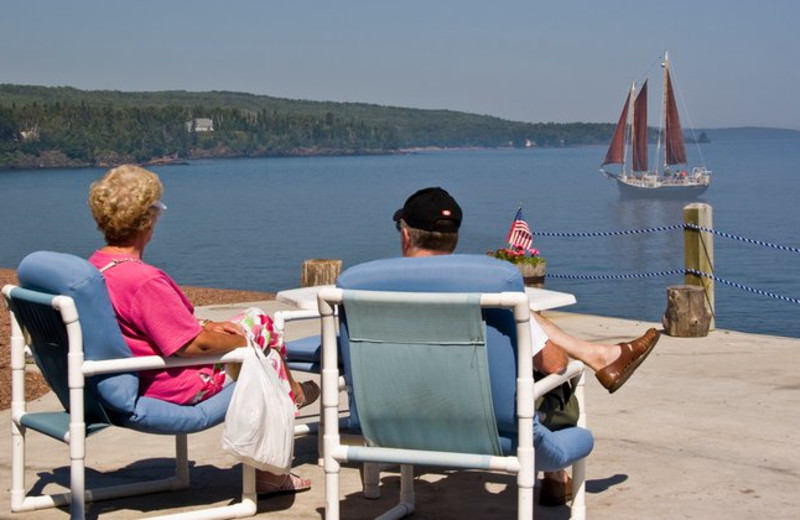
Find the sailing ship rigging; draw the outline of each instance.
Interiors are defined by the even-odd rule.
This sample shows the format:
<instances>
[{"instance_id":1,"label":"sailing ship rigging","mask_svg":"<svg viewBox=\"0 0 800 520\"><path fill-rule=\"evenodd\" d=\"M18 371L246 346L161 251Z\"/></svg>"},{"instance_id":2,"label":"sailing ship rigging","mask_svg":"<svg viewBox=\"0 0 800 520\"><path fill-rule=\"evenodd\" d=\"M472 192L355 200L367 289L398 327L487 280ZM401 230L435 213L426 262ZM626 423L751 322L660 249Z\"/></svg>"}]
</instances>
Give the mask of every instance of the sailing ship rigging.
<instances>
[{"instance_id":1,"label":"sailing ship rigging","mask_svg":"<svg viewBox=\"0 0 800 520\"><path fill-rule=\"evenodd\" d=\"M668 53L665 53L663 65L664 74L663 127L659 132L654 168L649 167L648 154L647 98L648 88L646 79L637 93L635 81L628 94L606 155L600 170L615 181L623 195L653 195L694 196L702 194L710 185L711 171L702 166L695 166L689 172L683 135L669 69ZM618 172L607 169L607 165L620 165ZM662 156L662 140L663 144L663 163L659 160Z\"/></svg>"}]
</instances>

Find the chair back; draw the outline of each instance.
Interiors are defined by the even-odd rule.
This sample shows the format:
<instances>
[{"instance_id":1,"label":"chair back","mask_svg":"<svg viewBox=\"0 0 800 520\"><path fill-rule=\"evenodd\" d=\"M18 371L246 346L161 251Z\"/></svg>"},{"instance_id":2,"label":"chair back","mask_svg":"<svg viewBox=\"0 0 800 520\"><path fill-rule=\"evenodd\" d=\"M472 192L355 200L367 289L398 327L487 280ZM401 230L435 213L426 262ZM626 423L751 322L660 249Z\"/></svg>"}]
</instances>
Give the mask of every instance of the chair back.
<instances>
[{"instance_id":1,"label":"chair back","mask_svg":"<svg viewBox=\"0 0 800 520\"><path fill-rule=\"evenodd\" d=\"M37 251L26 256L19 265L17 275L22 288L48 295L62 295L71 297L77 309L82 333L84 359L90 361L131 358L132 354L121 333L102 274L86 260L70 254L45 251ZM231 385L209 399L192 406L183 406L161 400L139 396L139 378L136 371L90 376L86 380L85 402L87 417L91 406L93 420L105 419L113 424L147 432L171 434L197 432L222 422L235 385ZM69 411L66 364L67 346L63 341L41 349L36 347L47 345L59 335L49 331L40 331L37 323L27 320L24 311L20 317L26 321L22 324L34 341L34 353L37 363L66 410Z\"/></svg>"},{"instance_id":2,"label":"chair back","mask_svg":"<svg viewBox=\"0 0 800 520\"><path fill-rule=\"evenodd\" d=\"M483 255L443 255L429 257L384 259L358 265L344 271L337 280L337 285L346 290L480 293L515 292L524 291L524 284L518 270L509 263ZM502 437L513 437L517 430L516 421L516 380L508 374L515 374L517 369L515 323L511 311L500 309L488 309L483 312L486 325L486 339L492 402L498 430ZM348 317L346 309L341 315L341 329L340 338L345 375L349 385L350 363ZM351 398L351 427L359 427L359 413ZM348 387L348 393L352 394L352 388Z\"/></svg>"},{"instance_id":3,"label":"chair back","mask_svg":"<svg viewBox=\"0 0 800 520\"><path fill-rule=\"evenodd\" d=\"M78 311L84 346L83 356L87 360L99 360L131 357L131 353L120 332L108 295L103 277L96 268L83 259L70 254L41 251L26 256L18 267L17 274L21 288L53 295L63 295L72 298ZM67 360L68 346L63 324L57 326L55 320L61 321L57 314L51 321L51 327L35 319L34 313L47 313L43 307L17 301L13 304L15 315L20 323L28 332L34 345L33 354L38 366L65 409L69 411L69 397L67 381ZM135 403L138 390L138 377L135 372L91 377L86 380L85 404L87 421L103 419L112 422L119 422L118 414L129 415Z\"/></svg>"},{"instance_id":4,"label":"chair back","mask_svg":"<svg viewBox=\"0 0 800 520\"><path fill-rule=\"evenodd\" d=\"M485 334L478 294L469 293L433 294L369 291L343 291L343 305L348 317L350 367L354 400L358 407L361 430L369 445L385 447L494 455L502 455L490 391Z\"/></svg>"}]
</instances>

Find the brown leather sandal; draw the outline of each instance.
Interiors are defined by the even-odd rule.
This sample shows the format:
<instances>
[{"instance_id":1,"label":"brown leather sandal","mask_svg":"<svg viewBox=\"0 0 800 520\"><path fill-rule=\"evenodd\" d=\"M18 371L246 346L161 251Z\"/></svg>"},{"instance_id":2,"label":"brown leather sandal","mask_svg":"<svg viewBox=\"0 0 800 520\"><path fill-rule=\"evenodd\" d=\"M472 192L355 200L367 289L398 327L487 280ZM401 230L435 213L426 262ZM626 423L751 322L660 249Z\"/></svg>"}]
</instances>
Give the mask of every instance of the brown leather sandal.
<instances>
[{"instance_id":1,"label":"brown leather sandal","mask_svg":"<svg viewBox=\"0 0 800 520\"><path fill-rule=\"evenodd\" d=\"M315 402L320 397L321 390L318 384L313 381L307 381L300 384L302 392L302 398L296 399L296 404L299 410Z\"/></svg>"}]
</instances>

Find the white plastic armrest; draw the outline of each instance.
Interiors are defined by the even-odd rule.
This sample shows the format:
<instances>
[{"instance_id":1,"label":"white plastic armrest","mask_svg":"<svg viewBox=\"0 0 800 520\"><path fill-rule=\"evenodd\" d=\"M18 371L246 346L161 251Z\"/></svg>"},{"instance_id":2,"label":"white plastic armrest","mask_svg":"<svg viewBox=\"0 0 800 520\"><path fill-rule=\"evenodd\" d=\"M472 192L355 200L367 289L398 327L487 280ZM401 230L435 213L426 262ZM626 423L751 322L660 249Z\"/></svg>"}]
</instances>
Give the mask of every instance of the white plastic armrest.
<instances>
[{"instance_id":1,"label":"white plastic armrest","mask_svg":"<svg viewBox=\"0 0 800 520\"><path fill-rule=\"evenodd\" d=\"M157 356L148 356L96 361L84 361L82 372L87 376L109 373L125 372L176 367L204 365L219 363L240 362L244 359L244 353L251 347L241 347L221 355L182 358L173 356L168 358Z\"/></svg>"}]
</instances>

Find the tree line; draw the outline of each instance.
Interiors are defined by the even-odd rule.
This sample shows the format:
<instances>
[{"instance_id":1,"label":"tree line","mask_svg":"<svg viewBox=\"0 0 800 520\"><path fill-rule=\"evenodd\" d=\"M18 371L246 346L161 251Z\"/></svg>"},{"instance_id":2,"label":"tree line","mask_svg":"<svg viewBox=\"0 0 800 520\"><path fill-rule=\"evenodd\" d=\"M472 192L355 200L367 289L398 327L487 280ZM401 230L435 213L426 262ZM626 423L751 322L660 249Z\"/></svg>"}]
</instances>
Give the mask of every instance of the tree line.
<instances>
[{"instance_id":1,"label":"tree line","mask_svg":"<svg viewBox=\"0 0 800 520\"><path fill-rule=\"evenodd\" d=\"M125 162L145 162L159 158L188 159L200 157L254 157L291 155L388 153L409 148L565 146L605 143L610 137L614 125L586 123L526 123L448 110L426 110L353 103L301 101L230 92L195 93L180 91L150 92L87 91L66 87L46 87L0 84L0 168L40 166L97 165L105 166ZM214 131L197 131L194 122L200 119L211 119Z\"/></svg>"}]
</instances>

